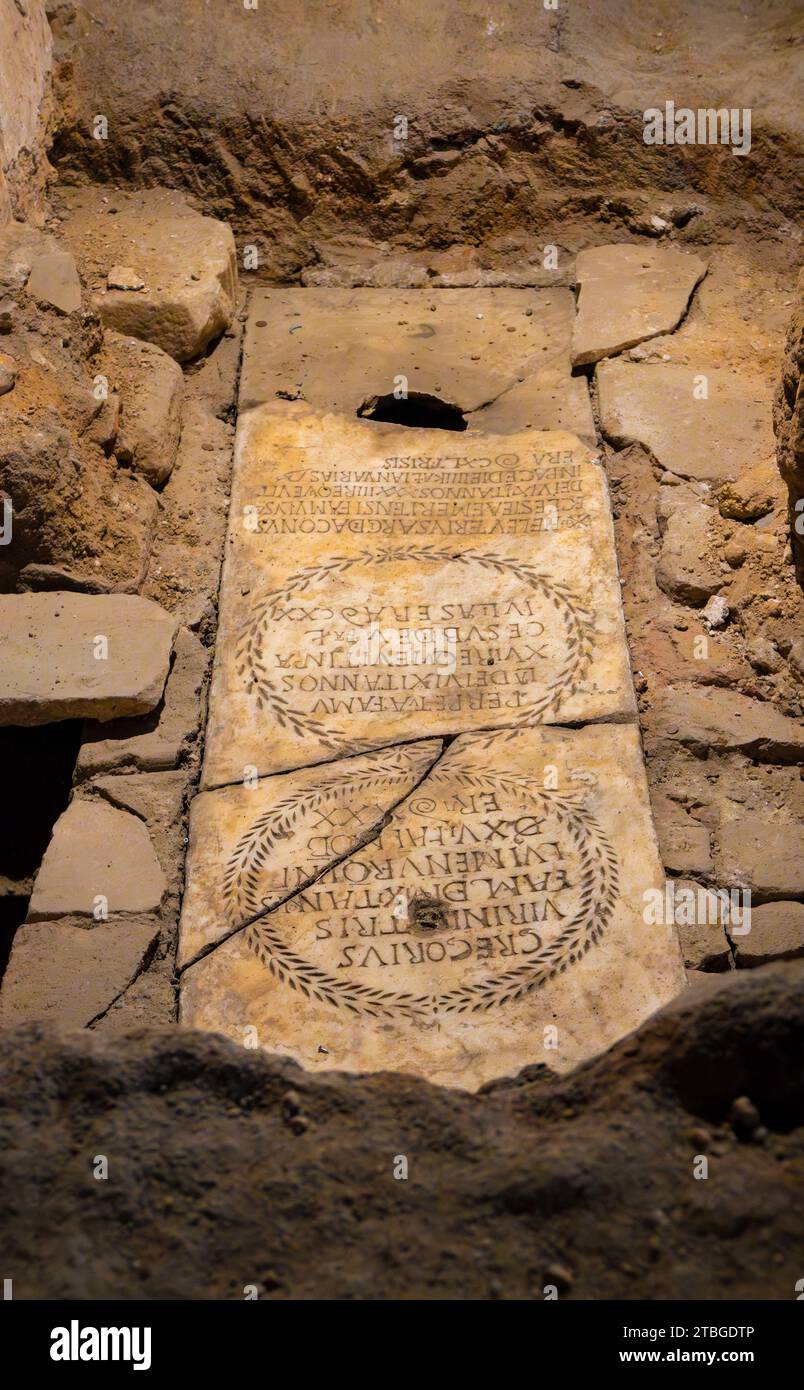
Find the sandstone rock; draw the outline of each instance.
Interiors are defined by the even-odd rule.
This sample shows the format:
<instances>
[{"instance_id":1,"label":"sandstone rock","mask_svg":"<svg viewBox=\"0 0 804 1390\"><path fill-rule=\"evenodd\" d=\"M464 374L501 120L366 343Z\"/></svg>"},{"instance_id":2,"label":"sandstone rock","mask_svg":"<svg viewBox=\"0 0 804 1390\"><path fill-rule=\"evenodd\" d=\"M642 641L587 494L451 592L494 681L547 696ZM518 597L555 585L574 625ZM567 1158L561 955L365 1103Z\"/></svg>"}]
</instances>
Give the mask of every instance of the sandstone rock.
<instances>
[{"instance_id":1,"label":"sandstone rock","mask_svg":"<svg viewBox=\"0 0 804 1390\"><path fill-rule=\"evenodd\" d=\"M14 319L16 310L16 306L13 300L9 298L0 299L0 334L5 334L10 333L14 325Z\"/></svg>"},{"instance_id":2,"label":"sandstone rock","mask_svg":"<svg viewBox=\"0 0 804 1390\"><path fill-rule=\"evenodd\" d=\"M0 994L0 1028L11 1028L28 1021L47 1021L65 1029L86 1027L107 1010L132 982L147 963L158 941L160 924L157 917L136 915L123 917L92 926L80 925L74 919L28 923L17 930Z\"/></svg>"},{"instance_id":3,"label":"sandstone rock","mask_svg":"<svg viewBox=\"0 0 804 1390\"><path fill-rule=\"evenodd\" d=\"M771 641L761 637L757 637L747 644L746 654L752 667L761 674L773 673L779 670L783 664L781 656Z\"/></svg>"},{"instance_id":4,"label":"sandstone rock","mask_svg":"<svg viewBox=\"0 0 804 1390\"><path fill-rule=\"evenodd\" d=\"M619 446L638 442L648 449L664 468L681 477L715 482L736 478L764 458L773 447L770 406L763 382L719 368L614 361L601 363L596 372L601 425L604 435ZM702 372L708 380L708 399L696 399L693 393L696 379Z\"/></svg>"},{"instance_id":5,"label":"sandstone rock","mask_svg":"<svg viewBox=\"0 0 804 1390\"><path fill-rule=\"evenodd\" d=\"M145 282L136 271L129 267L117 266L111 268L107 276L107 289L113 289L133 291L138 291L145 288Z\"/></svg>"},{"instance_id":6,"label":"sandstone rock","mask_svg":"<svg viewBox=\"0 0 804 1390\"><path fill-rule=\"evenodd\" d=\"M675 814L669 813L666 807L654 814L662 862L666 871L672 874L696 874L705 875L711 872L713 865L711 854L710 833L706 826L698 823L675 808Z\"/></svg>"},{"instance_id":7,"label":"sandstone rock","mask_svg":"<svg viewBox=\"0 0 804 1390\"><path fill-rule=\"evenodd\" d=\"M804 270L798 278L798 300L788 333L781 381L774 405L774 423L777 439L777 459L780 472L788 487L791 541L799 584L804 584L804 538L795 524L802 514L796 507L804 496L804 393L801 389L801 378L804 367Z\"/></svg>"},{"instance_id":8,"label":"sandstone rock","mask_svg":"<svg viewBox=\"0 0 804 1390\"><path fill-rule=\"evenodd\" d=\"M755 521L782 505L785 489L774 458L760 462L747 470L732 482L727 482L718 492L718 508L722 516L744 522Z\"/></svg>"},{"instance_id":9,"label":"sandstone rock","mask_svg":"<svg viewBox=\"0 0 804 1390\"><path fill-rule=\"evenodd\" d=\"M122 402L122 425L117 435L114 452L119 462L130 465L152 485L161 486L169 476L175 463L181 429L182 371L173 358L151 343L108 332L104 339L103 369Z\"/></svg>"},{"instance_id":10,"label":"sandstone rock","mask_svg":"<svg viewBox=\"0 0 804 1390\"><path fill-rule=\"evenodd\" d=\"M181 363L198 356L231 322L235 307L237 272L234 238L228 225L191 210L180 194L154 188L134 194L115 192L113 216L103 189L65 189L63 236L73 248L92 292L94 303L105 325L124 335L140 338L157 345ZM145 287L139 290L106 288L110 267L125 267L133 261Z\"/></svg>"},{"instance_id":11,"label":"sandstone rock","mask_svg":"<svg viewBox=\"0 0 804 1390\"><path fill-rule=\"evenodd\" d=\"M6 290L17 291L24 287L30 276L34 265L37 260L65 253L65 249L55 237L30 224L19 222L12 222L0 227L0 283Z\"/></svg>"},{"instance_id":12,"label":"sandstone rock","mask_svg":"<svg viewBox=\"0 0 804 1390\"><path fill-rule=\"evenodd\" d=\"M0 724L39 724L56 720L92 716L102 721L148 712L159 704L167 675L175 624L170 615L149 600L129 595L90 596L62 592L30 594L0 595L0 644L4 652L0 671Z\"/></svg>"},{"instance_id":13,"label":"sandstone rock","mask_svg":"<svg viewBox=\"0 0 804 1390\"><path fill-rule=\"evenodd\" d=\"M161 866L167 876L169 889L174 892L179 886L184 866L183 819L184 802L189 782L188 770L151 773L119 774L112 776L99 777L87 784L82 784L81 790L101 796L111 805L140 817L146 824Z\"/></svg>"},{"instance_id":14,"label":"sandstone rock","mask_svg":"<svg viewBox=\"0 0 804 1390\"><path fill-rule=\"evenodd\" d=\"M17 371L15 362L8 354L0 353L0 395L6 394L12 390L16 381Z\"/></svg>"},{"instance_id":15,"label":"sandstone rock","mask_svg":"<svg viewBox=\"0 0 804 1390\"><path fill-rule=\"evenodd\" d=\"M715 857L717 881L725 886L750 889L754 901L804 897L804 857L801 852L804 841L804 826L800 823L792 823L769 819L768 815L752 814L725 824L719 830Z\"/></svg>"},{"instance_id":16,"label":"sandstone rock","mask_svg":"<svg viewBox=\"0 0 804 1390\"><path fill-rule=\"evenodd\" d=\"M4 441L0 462L0 485L13 502L13 531L11 544L5 547L2 558L20 578L21 587L77 589L95 593L136 592L143 582L158 511L157 499L148 483L124 470L105 454L103 442L114 429L114 406L107 412L93 394L91 377L81 371L55 336L49 338L47 356L33 348L26 350L21 335L14 340L18 374L13 393L0 397L0 435Z\"/></svg>"},{"instance_id":17,"label":"sandstone rock","mask_svg":"<svg viewBox=\"0 0 804 1390\"><path fill-rule=\"evenodd\" d=\"M804 731L796 721L781 714L771 705L751 699L734 691L716 688L668 690L658 698L651 719L651 728L659 738L679 742L704 755L709 748L719 752L741 751L760 761L787 763L804 762Z\"/></svg>"},{"instance_id":18,"label":"sandstone rock","mask_svg":"<svg viewBox=\"0 0 804 1390\"><path fill-rule=\"evenodd\" d=\"M722 576L712 556L712 547L709 537L711 511L701 503L675 509L668 518L656 570L656 581L660 588L672 598L697 606L704 604L722 585Z\"/></svg>"},{"instance_id":19,"label":"sandstone rock","mask_svg":"<svg viewBox=\"0 0 804 1390\"><path fill-rule=\"evenodd\" d=\"M777 901L751 908L751 928L748 934L734 937L733 945L738 968L760 966L777 960L797 958L804 955L804 903L793 901Z\"/></svg>"},{"instance_id":20,"label":"sandstone rock","mask_svg":"<svg viewBox=\"0 0 804 1390\"><path fill-rule=\"evenodd\" d=\"M37 302L50 305L67 316L80 310L82 300L81 287L74 259L66 250L38 256L34 261L25 289Z\"/></svg>"},{"instance_id":21,"label":"sandstone rock","mask_svg":"<svg viewBox=\"0 0 804 1390\"><path fill-rule=\"evenodd\" d=\"M29 909L29 922L71 915L94 918L99 897L104 899L107 914L154 912L160 907L167 882L158 861L146 827L138 817L104 804L80 799L72 802L55 824L52 837L35 882Z\"/></svg>"},{"instance_id":22,"label":"sandstone rock","mask_svg":"<svg viewBox=\"0 0 804 1390\"><path fill-rule=\"evenodd\" d=\"M186 752L189 742L198 734L201 716L200 697L210 655L194 634L182 628L176 636L174 660L165 686L163 703L154 714L141 721L127 720L105 725L87 724L83 732L83 739L76 766L76 775L79 779L124 767L136 767L143 771L157 771L175 768Z\"/></svg>"},{"instance_id":23,"label":"sandstone rock","mask_svg":"<svg viewBox=\"0 0 804 1390\"><path fill-rule=\"evenodd\" d=\"M722 920L722 911L718 901L713 894L701 889L700 884L690 880L677 880L674 884L675 892L686 889L695 894L697 902L703 900L706 906L699 919L692 921L686 919L693 914L686 912L677 912L676 928L686 969L703 972L719 972L731 969L731 951Z\"/></svg>"},{"instance_id":24,"label":"sandstone rock","mask_svg":"<svg viewBox=\"0 0 804 1390\"><path fill-rule=\"evenodd\" d=\"M723 628L728 622L730 615L730 609L728 604L722 596L712 596L705 604L702 615L709 628L716 630Z\"/></svg>"},{"instance_id":25,"label":"sandstone rock","mask_svg":"<svg viewBox=\"0 0 804 1390\"><path fill-rule=\"evenodd\" d=\"M576 274L580 287L577 316L573 334L572 362L574 366L589 364L633 346L643 340L674 329L685 313L693 290L706 271L706 262L674 248L619 244L592 248L579 253L576 259Z\"/></svg>"},{"instance_id":26,"label":"sandstone rock","mask_svg":"<svg viewBox=\"0 0 804 1390\"><path fill-rule=\"evenodd\" d=\"M41 220L44 214L47 183L52 172L46 154L52 106L51 82L52 44L50 27L42 0L0 0L0 225L11 217Z\"/></svg>"}]
</instances>

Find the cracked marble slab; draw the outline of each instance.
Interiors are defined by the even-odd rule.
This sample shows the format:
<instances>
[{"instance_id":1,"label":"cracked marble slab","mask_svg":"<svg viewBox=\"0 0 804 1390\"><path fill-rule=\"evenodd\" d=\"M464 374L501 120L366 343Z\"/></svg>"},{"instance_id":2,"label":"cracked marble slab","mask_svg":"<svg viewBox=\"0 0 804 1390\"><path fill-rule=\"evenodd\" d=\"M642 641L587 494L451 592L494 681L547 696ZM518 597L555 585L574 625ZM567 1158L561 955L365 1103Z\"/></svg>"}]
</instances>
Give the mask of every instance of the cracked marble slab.
<instances>
[{"instance_id":1,"label":"cracked marble slab","mask_svg":"<svg viewBox=\"0 0 804 1390\"><path fill-rule=\"evenodd\" d=\"M474 436L310 414L299 405L254 410L240 422L203 777L204 788L242 781L246 769L275 773L401 741L500 726L633 718L635 712L606 479L593 454L573 435L561 432Z\"/></svg>"},{"instance_id":2,"label":"cracked marble slab","mask_svg":"<svg viewBox=\"0 0 804 1390\"><path fill-rule=\"evenodd\" d=\"M545 727L460 736L407 793L412 768L403 759L396 786L377 798L398 802L363 844L330 866L312 883L235 933L182 973L180 1014L183 1024L221 1033L237 1042L288 1055L308 1069L399 1070L470 1090L536 1061L562 1071L599 1052L633 1029L683 987L684 975L674 928L645 919L646 894L662 895L664 884L650 812L638 731L630 725L600 725L571 730ZM276 807L251 811L251 900L244 904L230 848L246 822L241 802L234 820L225 792L208 795L196 848L212 866L205 888L222 919L236 922L263 900L269 904L289 862L304 868L326 847L331 811L375 801L375 791L354 781L352 759L333 766L331 783L318 791L308 772L281 779L283 796L297 784L302 808L290 841L275 860ZM186 910L184 930L209 940L196 895ZM433 753L421 747L406 751L419 768ZM396 760L404 750L385 750L381 758Z\"/></svg>"}]
</instances>

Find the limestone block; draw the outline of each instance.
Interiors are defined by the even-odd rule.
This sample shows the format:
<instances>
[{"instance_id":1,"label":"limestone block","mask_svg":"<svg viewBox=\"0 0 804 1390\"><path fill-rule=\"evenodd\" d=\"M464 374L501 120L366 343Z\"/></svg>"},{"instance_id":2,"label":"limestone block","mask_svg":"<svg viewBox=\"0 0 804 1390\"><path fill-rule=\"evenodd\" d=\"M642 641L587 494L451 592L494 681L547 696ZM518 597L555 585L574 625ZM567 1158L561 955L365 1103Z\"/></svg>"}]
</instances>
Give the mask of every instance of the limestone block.
<instances>
[{"instance_id":1,"label":"limestone block","mask_svg":"<svg viewBox=\"0 0 804 1390\"><path fill-rule=\"evenodd\" d=\"M150 600L131 595L87 595L64 592L0 595L0 647L4 656L0 668L0 724L38 724L64 719L90 717L103 721L150 711L160 702L167 675L175 625L170 615Z\"/></svg>"},{"instance_id":2,"label":"limestone block","mask_svg":"<svg viewBox=\"0 0 804 1390\"><path fill-rule=\"evenodd\" d=\"M86 800L74 800L58 820L35 882L29 909L29 922L71 915L93 918L98 911L99 898L104 900L107 914L153 912L160 907L167 884L145 825L138 817L104 804Z\"/></svg>"},{"instance_id":3,"label":"limestone block","mask_svg":"<svg viewBox=\"0 0 804 1390\"><path fill-rule=\"evenodd\" d=\"M683 317L694 289L706 271L706 263L694 256L671 247L616 244L596 247L580 252L576 259L576 274L580 287L577 318L574 326L572 360L575 366L590 364L631 347L644 340L673 330Z\"/></svg>"}]
</instances>

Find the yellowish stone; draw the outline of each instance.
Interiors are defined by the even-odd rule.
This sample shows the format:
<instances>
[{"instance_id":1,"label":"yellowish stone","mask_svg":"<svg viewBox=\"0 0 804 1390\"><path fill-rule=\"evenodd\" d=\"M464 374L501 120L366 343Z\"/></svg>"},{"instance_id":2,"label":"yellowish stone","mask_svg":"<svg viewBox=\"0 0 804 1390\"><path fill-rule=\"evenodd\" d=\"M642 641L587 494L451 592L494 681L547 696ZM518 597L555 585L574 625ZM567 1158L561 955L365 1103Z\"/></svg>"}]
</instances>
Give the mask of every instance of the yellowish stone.
<instances>
[{"instance_id":1,"label":"yellowish stone","mask_svg":"<svg viewBox=\"0 0 804 1390\"><path fill-rule=\"evenodd\" d=\"M384 782L376 807L399 801L387 819L376 815L365 844L326 869L314 882L236 932L182 974L182 1023L293 1057L307 1069L399 1070L470 1090L536 1061L564 1071L628 1034L683 986L684 976L674 929L646 922L645 894L663 888L637 729L628 725L600 725L571 730L543 727L463 736L452 743L411 792L412 763L401 764L396 787ZM289 861L305 870L319 852L330 808L361 806L372 797L350 775L371 760L346 760L328 770L345 784L319 785L306 773L275 780L278 801L255 801L250 827L243 802L217 791L205 798L190 866L190 881L203 870L204 911L199 890L187 901L182 929L184 941L210 940L210 914L234 925L262 899L274 902ZM238 898L238 857L249 836L255 874L247 904ZM296 787L301 794L293 838L284 846L278 808ZM417 768L433 755L431 748L410 751ZM402 750L386 749L381 758L396 760Z\"/></svg>"},{"instance_id":2,"label":"yellowish stone","mask_svg":"<svg viewBox=\"0 0 804 1390\"><path fill-rule=\"evenodd\" d=\"M248 921L299 890L344 855L355 851L368 834L377 832L384 817L402 797L410 793L442 751L441 740L429 740L349 759L196 795L191 807L187 882L181 922L178 962L182 968Z\"/></svg>"},{"instance_id":3,"label":"yellowish stone","mask_svg":"<svg viewBox=\"0 0 804 1390\"><path fill-rule=\"evenodd\" d=\"M205 788L242 781L247 772L275 773L402 741L485 728L634 717L634 707L606 482L601 467L575 436L561 432L488 435L421 430L308 413L303 404L260 408L241 418L203 780Z\"/></svg>"}]
</instances>

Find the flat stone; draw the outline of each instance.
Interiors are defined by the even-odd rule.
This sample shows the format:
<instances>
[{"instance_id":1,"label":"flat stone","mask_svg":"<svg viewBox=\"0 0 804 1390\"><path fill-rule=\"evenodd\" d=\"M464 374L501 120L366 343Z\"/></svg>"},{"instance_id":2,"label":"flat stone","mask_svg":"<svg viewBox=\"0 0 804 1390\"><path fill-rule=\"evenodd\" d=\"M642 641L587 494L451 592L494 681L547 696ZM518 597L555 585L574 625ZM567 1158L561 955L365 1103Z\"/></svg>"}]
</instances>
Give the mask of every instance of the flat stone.
<instances>
[{"instance_id":1,"label":"flat stone","mask_svg":"<svg viewBox=\"0 0 804 1390\"><path fill-rule=\"evenodd\" d=\"M145 282L137 272L130 267L124 266L113 266L107 274L107 288L137 292L145 288Z\"/></svg>"},{"instance_id":2,"label":"flat stone","mask_svg":"<svg viewBox=\"0 0 804 1390\"><path fill-rule=\"evenodd\" d=\"M58 254L64 250L55 237L28 223L11 222L0 228L0 283L6 290L21 290L25 285L36 261L44 257Z\"/></svg>"},{"instance_id":3,"label":"flat stone","mask_svg":"<svg viewBox=\"0 0 804 1390\"><path fill-rule=\"evenodd\" d=\"M56 822L51 840L36 878L29 908L29 922L70 915L92 918L98 909L98 899L105 899L107 914L153 912L160 907L167 884L146 827L138 817L104 804L88 800L74 800Z\"/></svg>"},{"instance_id":4,"label":"flat stone","mask_svg":"<svg viewBox=\"0 0 804 1390\"><path fill-rule=\"evenodd\" d=\"M103 797L109 804L122 810L131 812L142 819L147 827L160 864L167 877L169 891L178 891L183 876L186 844L183 828L184 805L190 778L189 769L151 773L120 774L97 778L88 784L83 784L81 789Z\"/></svg>"},{"instance_id":5,"label":"flat stone","mask_svg":"<svg viewBox=\"0 0 804 1390\"><path fill-rule=\"evenodd\" d=\"M294 893L345 855L356 851L369 834L376 833L396 802L413 791L443 749L441 740L428 740L265 779L249 784L202 793L192 800L187 882L180 929L179 964L184 966L254 916ZM225 885L221 877L222 863L225 867Z\"/></svg>"},{"instance_id":6,"label":"flat stone","mask_svg":"<svg viewBox=\"0 0 804 1390\"><path fill-rule=\"evenodd\" d=\"M804 857L801 852L804 841L804 824L772 820L763 813L743 816L722 826L718 833L718 842L715 856L718 882L729 888L736 887L750 890L755 901L804 897Z\"/></svg>"},{"instance_id":7,"label":"flat stone","mask_svg":"<svg viewBox=\"0 0 804 1390\"><path fill-rule=\"evenodd\" d=\"M779 960L792 959L804 956L804 903L792 901L777 901L752 908L749 934L733 937L733 945L738 967L750 968Z\"/></svg>"},{"instance_id":8,"label":"flat stone","mask_svg":"<svg viewBox=\"0 0 804 1390\"><path fill-rule=\"evenodd\" d=\"M596 372L601 427L606 438L620 448L636 442L646 447L667 471L684 478L715 482L735 479L773 451L772 412L768 392L761 381L706 364L702 367L614 361L601 363ZM702 372L708 380L708 399L696 399L693 393L696 379Z\"/></svg>"},{"instance_id":9,"label":"flat stone","mask_svg":"<svg viewBox=\"0 0 804 1390\"><path fill-rule=\"evenodd\" d=\"M0 647L4 653L0 672L0 725L31 725L72 718L90 717L104 722L115 717L142 714L155 708L161 699L167 675L175 625L171 616L150 600L131 595L91 595L57 592L0 595Z\"/></svg>"},{"instance_id":10,"label":"flat stone","mask_svg":"<svg viewBox=\"0 0 804 1390\"><path fill-rule=\"evenodd\" d=\"M235 310L237 279L236 249L231 229L224 223L193 211L180 194L159 188L132 193L114 192L115 215L109 215L109 200L104 188L64 189L62 233L75 252L93 295L93 302L105 325L125 335L150 341L181 362L197 357L230 324ZM137 290L106 287L109 271L132 265L145 287Z\"/></svg>"},{"instance_id":11,"label":"flat stone","mask_svg":"<svg viewBox=\"0 0 804 1390\"><path fill-rule=\"evenodd\" d=\"M669 689L658 697L651 718L651 732L661 740L669 739L686 745L694 751L743 752L760 761L792 763L804 762L804 730L798 722L782 714L772 705L754 700L737 692L718 688Z\"/></svg>"},{"instance_id":12,"label":"flat stone","mask_svg":"<svg viewBox=\"0 0 804 1390\"><path fill-rule=\"evenodd\" d=\"M633 346L645 339L674 330L685 313L692 293L707 269L705 261L674 248L618 244L592 248L579 253L576 259L576 275L580 288L578 311L573 334L572 362L575 366L589 364Z\"/></svg>"},{"instance_id":13,"label":"flat stone","mask_svg":"<svg viewBox=\"0 0 804 1390\"><path fill-rule=\"evenodd\" d=\"M114 453L119 462L132 468L154 486L161 487L170 475L176 459L181 429L181 407L184 375L175 360L153 344L108 332L105 336L101 369L108 376L111 389L118 395L122 404L122 419L116 434Z\"/></svg>"},{"instance_id":14,"label":"flat stone","mask_svg":"<svg viewBox=\"0 0 804 1390\"><path fill-rule=\"evenodd\" d=\"M407 391L440 399L463 411L469 430L504 433L525 430L567 429L594 445L595 432L586 382L571 377L570 348L575 302L569 289L532 290L522 289L452 290L448 293L425 290L333 289L256 289L252 296L245 338L240 391L240 412L277 399L302 399L311 410L354 416L367 400L392 395L404 378Z\"/></svg>"},{"instance_id":15,"label":"flat stone","mask_svg":"<svg viewBox=\"0 0 804 1390\"><path fill-rule=\"evenodd\" d=\"M61 251L43 254L35 258L25 289L37 302L50 305L67 316L80 310L82 299L81 286L74 258L68 251Z\"/></svg>"},{"instance_id":16,"label":"flat stone","mask_svg":"<svg viewBox=\"0 0 804 1390\"><path fill-rule=\"evenodd\" d=\"M576 438L563 433L475 436L391 426L306 413L299 405L256 409L240 420L203 778L205 788L241 780L245 766L272 773L405 740L498 725L634 717L634 707L606 482L602 470Z\"/></svg>"},{"instance_id":17,"label":"flat stone","mask_svg":"<svg viewBox=\"0 0 804 1390\"><path fill-rule=\"evenodd\" d=\"M650 814L638 732L632 726L600 725L574 730L538 727L459 737L360 847L326 869L313 883L229 937L181 974L181 1022L287 1055L311 1070L398 1071L469 1089L538 1061L562 1071L610 1046L685 986L675 929L645 924L646 892L663 893L664 884ZM373 789L356 790L347 763L332 772L342 780L318 792L313 781L303 813L292 821L308 850L283 845L284 821L297 807L275 805L266 816L256 791L250 832L231 844L241 826L221 792L207 798L203 834L199 821L188 875L206 874L181 927L197 940L207 937L216 914L234 925L262 899L273 902L289 852L300 867L325 849L335 810L372 799ZM250 855L249 903L244 901L243 854ZM399 775L400 794L409 783L409 767Z\"/></svg>"},{"instance_id":18,"label":"flat stone","mask_svg":"<svg viewBox=\"0 0 804 1390\"><path fill-rule=\"evenodd\" d=\"M677 810L675 818L660 814L656 815L656 828L659 841L661 859L666 871L675 874L708 874L713 868L709 830L689 817Z\"/></svg>"},{"instance_id":19,"label":"flat stone","mask_svg":"<svg viewBox=\"0 0 804 1390\"><path fill-rule=\"evenodd\" d=\"M201 717L201 694L209 660L209 652L193 633L181 628L176 637L173 663L165 686L163 703L154 713L139 721L125 720L103 725L86 723L76 765L76 778L80 779L119 768L133 767L143 771L161 771L175 768L187 753L189 744L198 734Z\"/></svg>"},{"instance_id":20,"label":"flat stone","mask_svg":"<svg viewBox=\"0 0 804 1390\"><path fill-rule=\"evenodd\" d=\"M722 587L723 579L709 537L712 511L701 503L675 508L668 517L656 569L656 580L659 587L672 598L696 606L701 606Z\"/></svg>"},{"instance_id":21,"label":"flat stone","mask_svg":"<svg viewBox=\"0 0 804 1390\"><path fill-rule=\"evenodd\" d=\"M146 965L157 944L161 922L154 916L129 916L90 926L67 920L37 922L19 927L15 936L0 995L0 1028L10 1028L34 1021L48 1022L64 1029L86 1027L106 1011L123 994Z\"/></svg>"}]
</instances>

